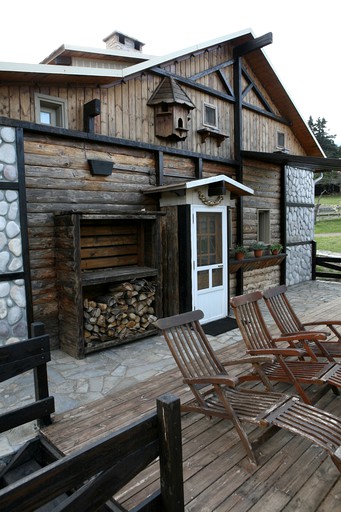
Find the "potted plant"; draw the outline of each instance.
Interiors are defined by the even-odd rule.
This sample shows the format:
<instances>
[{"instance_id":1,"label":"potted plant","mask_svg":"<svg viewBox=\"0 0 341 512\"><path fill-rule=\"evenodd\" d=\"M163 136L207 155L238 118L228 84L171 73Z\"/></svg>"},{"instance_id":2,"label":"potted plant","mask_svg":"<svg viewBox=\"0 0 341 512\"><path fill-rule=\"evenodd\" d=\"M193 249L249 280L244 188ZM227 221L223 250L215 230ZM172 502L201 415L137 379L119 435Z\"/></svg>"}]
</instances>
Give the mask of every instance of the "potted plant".
<instances>
[{"instance_id":1,"label":"potted plant","mask_svg":"<svg viewBox=\"0 0 341 512\"><path fill-rule=\"evenodd\" d=\"M282 244L278 243L277 243L270 245L270 250L271 254L275 255L279 254L282 250L283 248Z\"/></svg>"},{"instance_id":2,"label":"potted plant","mask_svg":"<svg viewBox=\"0 0 341 512\"><path fill-rule=\"evenodd\" d=\"M250 246L250 250L254 252L254 256L257 257L259 257L263 255L263 251L266 249L266 245L262 242L256 242Z\"/></svg>"},{"instance_id":3,"label":"potted plant","mask_svg":"<svg viewBox=\"0 0 341 512\"><path fill-rule=\"evenodd\" d=\"M244 258L246 253L248 252L246 248L242 245L236 245L233 249L233 257L234 255L235 259L240 260Z\"/></svg>"}]
</instances>

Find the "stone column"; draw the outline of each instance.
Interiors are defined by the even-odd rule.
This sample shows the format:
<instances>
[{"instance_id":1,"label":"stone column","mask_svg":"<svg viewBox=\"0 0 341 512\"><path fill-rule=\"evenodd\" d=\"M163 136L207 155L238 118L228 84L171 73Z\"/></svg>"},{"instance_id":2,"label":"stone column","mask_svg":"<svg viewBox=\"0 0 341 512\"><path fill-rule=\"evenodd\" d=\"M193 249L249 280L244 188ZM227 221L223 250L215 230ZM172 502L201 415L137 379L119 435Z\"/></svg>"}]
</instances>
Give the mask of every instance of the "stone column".
<instances>
[{"instance_id":1,"label":"stone column","mask_svg":"<svg viewBox=\"0 0 341 512\"><path fill-rule=\"evenodd\" d=\"M6 277L0 281L0 345L4 345L27 337L26 302L25 286L24 279L11 280L11 273L23 272L22 245L19 205L19 194L17 190L6 189L6 184L18 183L18 175L15 133L15 128L0 126L0 181L3 185L0 191L0 276Z\"/></svg>"},{"instance_id":2,"label":"stone column","mask_svg":"<svg viewBox=\"0 0 341 512\"><path fill-rule=\"evenodd\" d=\"M286 260L287 272L287 285L296 284L311 279L312 271L312 253L311 242L314 236L314 188L313 173L307 170L290 167L286 167L286 187L287 195L286 200L289 204L286 211L287 221L287 243L300 243L287 248L287 256Z\"/></svg>"}]
</instances>

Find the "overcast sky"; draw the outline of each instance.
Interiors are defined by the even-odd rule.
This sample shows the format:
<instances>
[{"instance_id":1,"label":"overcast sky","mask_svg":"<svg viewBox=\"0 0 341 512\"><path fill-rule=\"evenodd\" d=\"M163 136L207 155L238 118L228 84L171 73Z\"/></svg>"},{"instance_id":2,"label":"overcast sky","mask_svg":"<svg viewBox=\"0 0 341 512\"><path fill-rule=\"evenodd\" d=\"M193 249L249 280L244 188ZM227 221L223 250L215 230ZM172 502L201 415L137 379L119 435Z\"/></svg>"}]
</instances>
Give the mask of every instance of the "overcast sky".
<instances>
[{"instance_id":1,"label":"overcast sky","mask_svg":"<svg viewBox=\"0 0 341 512\"><path fill-rule=\"evenodd\" d=\"M105 49L104 38L116 29L145 43L144 53L152 55L163 55L242 30L251 28L256 38L268 32L273 32L273 43L264 49L265 53L285 88L306 122L311 114L314 120L325 116L330 135L337 135L335 142L341 145L340 70L340 0L243 0L239 2L228 0L213 0L209 2L197 0L172 0L168 2L153 0L99 0L93 3L82 0L61 0L51 3L41 0L13 0L9 2L1 2L0 61L12 62L38 63L63 44L68 44Z\"/></svg>"}]
</instances>

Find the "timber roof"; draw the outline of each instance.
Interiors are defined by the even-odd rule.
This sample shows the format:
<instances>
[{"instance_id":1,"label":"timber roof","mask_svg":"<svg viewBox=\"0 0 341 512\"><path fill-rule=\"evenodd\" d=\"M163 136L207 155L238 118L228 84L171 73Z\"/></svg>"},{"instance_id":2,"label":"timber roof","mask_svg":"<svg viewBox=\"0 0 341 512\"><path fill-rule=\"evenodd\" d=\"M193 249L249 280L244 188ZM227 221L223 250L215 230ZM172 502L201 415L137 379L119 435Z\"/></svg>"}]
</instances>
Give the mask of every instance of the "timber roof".
<instances>
[{"instance_id":1,"label":"timber roof","mask_svg":"<svg viewBox=\"0 0 341 512\"><path fill-rule=\"evenodd\" d=\"M29 83L50 84L75 85L103 87L111 87L123 80L127 80L153 69L161 67L177 59L202 52L210 48L229 42L234 47L255 39L251 28L239 32L224 36L160 57L148 57L136 52L123 52L119 51L62 46L43 61L50 64L23 64L0 62L0 82L4 83L25 84ZM307 155L318 157L325 156L320 146L285 89L262 49L257 49L243 56L272 98L282 116L290 122L291 128ZM71 57L71 55L86 58L97 58L107 60L120 58L128 64L121 69L111 69L51 64L59 61L64 62L62 58Z\"/></svg>"},{"instance_id":2,"label":"timber roof","mask_svg":"<svg viewBox=\"0 0 341 512\"><path fill-rule=\"evenodd\" d=\"M324 171L341 170L341 159L333 158L327 158L308 156L293 155L281 152L271 153L251 151L242 151L241 154L244 159L256 160L266 162L282 165L286 165L299 168L302 168L316 172Z\"/></svg>"},{"instance_id":3,"label":"timber roof","mask_svg":"<svg viewBox=\"0 0 341 512\"><path fill-rule=\"evenodd\" d=\"M176 191L189 189L202 187L202 186L223 182L226 189L238 196L254 195L254 191L249 187L225 175L218 175L207 178L204 178L196 180L192 180L184 182L148 188L149 189L144 190L144 194L152 194L166 192L176 192Z\"/></svg>"}]
</instances>

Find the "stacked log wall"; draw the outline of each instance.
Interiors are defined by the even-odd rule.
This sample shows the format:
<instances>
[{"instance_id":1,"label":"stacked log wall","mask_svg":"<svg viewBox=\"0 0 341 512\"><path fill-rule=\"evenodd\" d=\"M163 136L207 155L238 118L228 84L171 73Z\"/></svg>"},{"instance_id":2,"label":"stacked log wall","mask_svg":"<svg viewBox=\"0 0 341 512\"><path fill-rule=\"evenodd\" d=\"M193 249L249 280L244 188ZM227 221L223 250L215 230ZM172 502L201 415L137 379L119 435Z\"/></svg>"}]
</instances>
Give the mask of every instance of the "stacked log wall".
<instances>
[{"instance_id":1,"label":"stacked log wall","mask_svg":"<svg viewBox=\"0 0 341 512\"><path fill-rule=\"evenodd\" d=\"M155 184L155 162L154 155L148 151L82 142L69 138L50 137L25 133L25 171L29 236L29 240L34 319L43 321L51 337L53 347L58 346L58 292L56 282L56 240L54 216L55 212L75 211L100 212L107 213L116 211L120 212L145 209L157 210L157 202L142 193L143 189ZM113 173L107 177L91 175L88 160L92 159L113 159Z\"/></svg>"}]
</instances>

